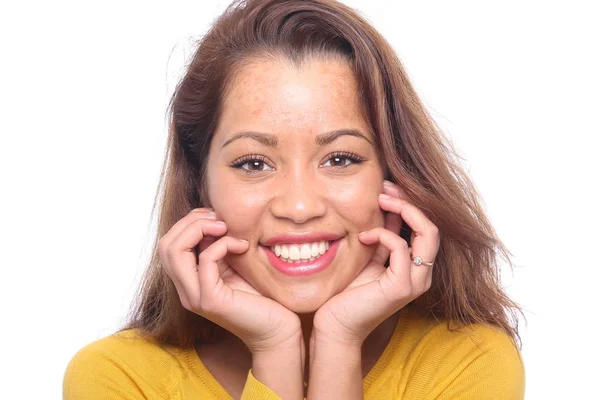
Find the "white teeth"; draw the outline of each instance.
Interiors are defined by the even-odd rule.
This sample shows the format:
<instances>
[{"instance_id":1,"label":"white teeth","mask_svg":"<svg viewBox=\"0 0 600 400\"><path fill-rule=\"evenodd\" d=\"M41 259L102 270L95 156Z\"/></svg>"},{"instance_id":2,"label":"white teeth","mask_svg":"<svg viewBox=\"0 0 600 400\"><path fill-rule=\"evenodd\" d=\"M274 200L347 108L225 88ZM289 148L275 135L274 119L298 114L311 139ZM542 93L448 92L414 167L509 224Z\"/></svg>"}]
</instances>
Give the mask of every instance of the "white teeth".
<instances>
[{"instance_id":1,"label":"white teeth","mask_svg":"<svg viewBox=\"0 0 600 400\"><path fill-rule=\"evenodd\" d=\"M279 257L285 261L293 263L296 262L311 261L319 257L326 252L329 247L329 242L321 241L322 242L305 243L300 245L294 244L278 244L271 247L271 250Z\"/></svg>"},{"instance_id":2,"label":"white teeth","mask_svg":"<svg viewBox=\"0 0 600 400\"><path fill-rule=\"evenodd\" d=\"M313 258L316 257L321 254L320 249L320 247L318 243L312 243L310 247L310 251L311 255Z\"/></svg>"},{"instance_id":3,"label":"white teeth","mask_svg":"<svg viewBox=\"0 0 600 400\"><path fill-rule=\"evenodd\" d=\"M311 257L311 245L309 244L303 244L300 249L300 258L305 259L310 259Z\"/></svg>"},{"instance_id":4,"label":"white teeth","mask_svg":"<svg viewBox=\"0 0 600 400\"><path fill-rule=\"evenodd\" d=\"M300 258L300 251L297 245L292 245L290 246L289 247L289 258L292 260L299 260Z\"/></svg>"}]
</instances>

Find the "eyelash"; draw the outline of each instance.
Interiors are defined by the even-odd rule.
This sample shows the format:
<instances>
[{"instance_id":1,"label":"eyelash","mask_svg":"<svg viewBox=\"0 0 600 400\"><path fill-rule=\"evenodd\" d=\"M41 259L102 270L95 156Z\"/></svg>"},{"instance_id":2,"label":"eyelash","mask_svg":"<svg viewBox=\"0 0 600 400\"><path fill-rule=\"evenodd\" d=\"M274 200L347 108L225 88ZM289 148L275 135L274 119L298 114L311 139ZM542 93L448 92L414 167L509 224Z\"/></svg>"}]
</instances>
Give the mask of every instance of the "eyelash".
<instances>
[{"instance_id":1,"label":"eyelash","mask_svg":"<svg viewBox=\"0 0 600 400\"><path fill-rule=\"evenodd\" d=\"M240 167L250 161L259 161L268 164L266 157L256 154L251 154L241 157L229 165L233 168L244 170L243 171L248 174L253 174L258 173L263 171L260 170L248 170ZM351 161L355 164L361 164L365 159L356 154L348 151L336 151L338 152L331 153L327 159L326 162L331 160L335 158L345 158ZM352 164L347 165L334 167L332 168L338 169L342 169L347 167Z\"/></svg>"}]
</instances>

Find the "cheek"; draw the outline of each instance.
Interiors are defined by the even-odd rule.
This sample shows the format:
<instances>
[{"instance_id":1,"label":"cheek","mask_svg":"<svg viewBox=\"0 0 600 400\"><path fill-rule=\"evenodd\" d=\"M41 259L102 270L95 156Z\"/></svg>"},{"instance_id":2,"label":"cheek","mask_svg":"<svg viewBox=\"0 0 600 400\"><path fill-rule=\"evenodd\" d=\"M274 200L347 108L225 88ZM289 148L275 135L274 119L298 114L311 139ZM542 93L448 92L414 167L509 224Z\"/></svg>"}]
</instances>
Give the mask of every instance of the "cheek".
<instances>
[{"instance_id":1,"label":"cheek","mask_svg":"<svg viewBox=\"0 0 600 400\"><path fill-rule=\"evenodd\" d=\"M225 222L228 228L227 235L245 239L249 239L255 232L266 201L266 196L265 192L249 185L226 184L222 179L218 185L209 186L209 194L213 208L217 214L217 217Z\"/></svg>"},{"instance_id":2,"label":"cheek","mask_svg":"<svg viewBox=\"0 0 600 400\"><path fill-rule=\"evenodd\" d=\"M213 208L217 214L217 218L225 222L227 226L226 236L243 239L253 242L258 234L257 230L266 200L265 192L248 185L241 185L234 182L229 182L225 179L216 180L218 185L209 186L209 194ZM261 292L260 278L260 270L245 268L252 263L247 259L251 255L247 252L240 255L229 253L225 256L224 260L255 288Z\"/></svg>"},{"instance_id":3,"label":"cheek","mask_svg":"<svg viewBox=\"0 0 600 400\"><path fill-rule=\"evenodd\" d=\"M336 211L349 222L352 227L359 231L384 226L384 211L380 208L378 198L379 194L382 193L382 186L383 178L379 179L379 176L371 176L365 175L332 184L328 193L328 197L331 204L335 204Z\"/></svg>"}]
</instances>

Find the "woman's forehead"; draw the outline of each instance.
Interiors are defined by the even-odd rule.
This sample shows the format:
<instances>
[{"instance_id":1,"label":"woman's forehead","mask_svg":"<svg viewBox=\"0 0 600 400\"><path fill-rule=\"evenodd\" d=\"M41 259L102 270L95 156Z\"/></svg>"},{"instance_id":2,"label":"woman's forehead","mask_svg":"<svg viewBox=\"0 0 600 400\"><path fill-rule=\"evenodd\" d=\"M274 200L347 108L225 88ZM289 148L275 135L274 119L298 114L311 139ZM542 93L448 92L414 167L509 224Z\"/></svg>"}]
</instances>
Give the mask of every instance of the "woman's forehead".
<instances>
[{"instance_id":1,"label":"woman's forehead","mask_svg":"<svg viewBox=\"0 0 600 400\"><path fill-rule=\"evenodd\" d=\"M222 138L223 143L240 131L268 132L293 132L310 137L323 133L343 129L356 129L368 136L367 125L362 116L355 78L347 65L340 61L314 61L299 70L285 63L271 62L250 65L239 71L228 95L225 99L218 131L227 136Z\"/></svg>"}]
</instances>

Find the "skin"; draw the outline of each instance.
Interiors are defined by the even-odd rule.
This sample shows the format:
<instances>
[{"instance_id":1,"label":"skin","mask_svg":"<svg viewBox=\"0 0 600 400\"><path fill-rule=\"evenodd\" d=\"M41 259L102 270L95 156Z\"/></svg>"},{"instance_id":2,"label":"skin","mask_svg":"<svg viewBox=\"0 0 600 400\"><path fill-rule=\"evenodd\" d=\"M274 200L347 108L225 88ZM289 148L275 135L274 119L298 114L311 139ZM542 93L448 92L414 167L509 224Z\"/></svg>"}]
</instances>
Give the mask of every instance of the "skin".
<instances>
[{"instance_id":1,"label":"skin","mask_svg":"<svg viewBox=\"0 0 600 400\"><path fill-rule=\"evenodd\" d=\"M383 182L383 168L378 158L379 154L360 111L356 82L349 67L339 60L314 60L298 71L285 62L255 61L239 71L229 96L225 99L223 113L211 144L208 163L208 189L212 209L196 209L179 221L159 242L159 251L164 269L174 282L184 307L222 326L232 334L220 344L196 349L209 370L232 396L240 396L249 367L256 378L284 399L362 398L362 379L379 358L391 336L397 320L397 311L431 287L431 267L412 265L409 246L426 261L433 261L439 249L438 229L406 196L398 185ZM274 270L259 244L277 234L332 231L342 237L338 253L329 267L317 273L302 277L290 277ZM316 135L338 129L354 129L364 137L342 135L327 144L315 144ZM276 147L247 136L233 140L240 131L262 132L270 135ZM398 235L405 221L415 232L410 245ZM363 162L355 162L345 156L331 157L336 150L354 153ZM243 156L252 155L246 164L234 165ZM200 250L197 262L193 250L197 244ZM303 381L309 381L307 394L303 389ZM220 362L225 359L233 361L225 366ZM389 256L389 267L383 267Z\"/></svg>"},{"instance_id":2,"label":"skin","mask_svg":"<svg viewBox=\"0 0 600 400\"><path fill-rule=\"evenodd\" d=\"M248 240L249 250L241 255L228 255L227 259L235 270L259 292L297 313L313 313L334 295L340 292L352 281L373 255L376 247L363 245L357 238L358 232L384 225L384 214L378 205L377 196L382 191L383 169L377 157L377 151L367 125L361 115L356 85L351 70L340 61L312 62L300 71L284 63L258 62L239 72L231 94L226 98L222 117L211 144L208 166L209 199L218 216L228 225L228 235ZM311 232L315 231L331 232L343 236L335 263L316 275L301 278L284 275L273 268L258 244L278 234ZM358 129L365 137L342 136L324 147L314 143L317 134L343 128ZM271 134L279 140L276 148L271 148L251 138L240 138L222 147L235 133L249 130ZM242 165L246 170L231 168L231 163L248 154L263 155L267 160L256 165ZM347 159L329 160L330 154L337 151L348 151L358 155L365 160L357 165Z\"/></svg>"}]
</instances>

